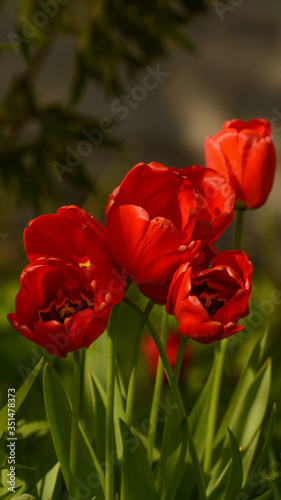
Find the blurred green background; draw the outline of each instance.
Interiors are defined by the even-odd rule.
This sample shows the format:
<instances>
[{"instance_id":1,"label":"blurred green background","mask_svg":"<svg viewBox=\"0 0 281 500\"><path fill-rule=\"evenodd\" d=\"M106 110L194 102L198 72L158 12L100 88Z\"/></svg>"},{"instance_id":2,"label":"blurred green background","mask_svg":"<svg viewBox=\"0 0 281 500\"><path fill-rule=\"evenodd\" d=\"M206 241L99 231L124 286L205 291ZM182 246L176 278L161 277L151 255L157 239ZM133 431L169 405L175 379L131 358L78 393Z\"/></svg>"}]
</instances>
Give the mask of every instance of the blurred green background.
<instances>
[{"instance_id":1,"label":"blurred green background","mask_svg":"<svg viewBox=\"0 0 281 500\"><path fill-rule=\"evenodd\" d=\"M14 310L14 299L18 289L20 272L27 263L22 240L23 230L31 219L43 213L52 213L63 204L76 204L91 212L103 223L103 209L108 195L132 166L139 161L157 161L169 166L181 167L195 163L204 164L204 138L218 131L226 119L264 117L271 121L278 159L281 147L281 5L279 0L248 0L222 2L203 0L146 1L78 0L0 1L0 67L0 214L1 301L0 306L1 347L0 354L1 406L5 405L7 387L18 388L42 352L11 329L6 319L7 313ZM280 165L278 160L276 180L267 204L259 210L246 213L243 247L254 263L254 287L250 317L245 320L246 330L229 342L221 406L222 413L241 370L247 361L251 345L260 331L270 322L266 355L273 357L273 379L271 400L281 404L281 374L280 305L267 310L265 304L274 290L281 290L280 269ZM186 405L189 410L205 382L212 362L214 346L202 346L191 341L192 359L182 384ZM126 384L137 315L124 304L122 318L123 325L118 344L118 357ZM31 430L33 438L18 444L22 463L35 464L39 455L46 454L46 471L54 458L49 434L37 435ZM136 425L149 413L148 402L154 387L142 358L139 367L136 406ZM42 381L39 377L17 417L28 422L45 418L41 387ZM71 355L65 360L51 360L71 390ZM235 220L217 244L220 250L233 248ZM279 414L272 453L281 461L281 418ZM144 298L133 288L131 294L144 304ZM157 307L153 318L159 322L160 311Z\"/></svg>"}]
</instances>

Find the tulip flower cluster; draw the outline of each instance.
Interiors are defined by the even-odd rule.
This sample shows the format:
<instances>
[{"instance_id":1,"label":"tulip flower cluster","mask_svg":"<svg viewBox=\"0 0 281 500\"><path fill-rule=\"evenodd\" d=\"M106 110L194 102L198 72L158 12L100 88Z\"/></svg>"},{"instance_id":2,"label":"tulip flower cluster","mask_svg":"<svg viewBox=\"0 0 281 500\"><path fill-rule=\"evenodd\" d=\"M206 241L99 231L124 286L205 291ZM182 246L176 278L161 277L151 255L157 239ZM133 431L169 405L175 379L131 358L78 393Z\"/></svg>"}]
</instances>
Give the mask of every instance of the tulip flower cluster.
<instances>
[{"instance_id":1,"label":"tulip flower cluster","mask_svg":"<svg viewBox=\"0 0 281 500\"><path fill-rule=\"evenodd\" d=\"M223 418L218 418L219 398L227 342L220 342L215 351L214 362L207 381L189 416L179 389L179 381L190 364L191 354L188 338L206 344L227 338L243 328L238 322L247 315L252 286L252 262L240 248L243 209L260 207L267 198L273 182L276 163L275 149L270 138L270 124L265 120L252 120L248 123L234 120L225 124L220 132L205 142L206 166L194 165L180 169L156 163L137 163L109 196L105 209L105 227L86 211L73 205L59 208L56 214L41 215L30 222L24 233L24 244L29 263L21 274L15 310L7 316L13 328L52 355L63 358L73 351L73 378L71 404L60 378L49 362L44 365L43 392L47 418L63 482L55 465L35 487L39 498L87 500L142 500L240 498L257 498L251 490L251 479L267 454L272 436L276 411L273 406L267 433L263 433L262 422L266 411L270 387L270 361L259 367L265 343L261 335L253 350L248 367L242 375ZM141 316L132 343L131 365L127 388L116 360L119 305L123 300ZM151 376L155 381L147 427L135 428L134 407L137 365L141 348ZM215 243L232 221L237 208L235 249L218 252ZM93 403L95 426L91 420L90 429L79 427L79 413L85 400L89 409ZM110 317L107 335L100 340L104 355L100 357L99 344L81 364L80 349L89 347L106 329ZM24 400L43 362L42 358L24 382L26 388L20 389L19 404ZM124 291L133 283L148 300L144 309ZM149 316L155 304L162 305L161 335ZM161 406L163 381L169 384L167 403ZM176 317L177 329L170 329L168 315ZM88 391L84 390L86 365L89 373ZM164 415L163 426L159 424L160 405ZM262 450L259 458L253 462L257 447ZM267 435L263 447L259 441L259 435ZM2 414L0 438L6 425ZM152 336L143 335L146 325Z\"/></svg>"},{"instance_id":2,"label":"tulip flower cluster","mask_svg":"<svg viewBox=\"0 0 281 500\"><path fill-rule=\"evenodd\" d=\"M252 120L247 123L237 120L224 123L221 132L205 140L206 168L196 165L179 169L165 166L158 163L139 163L132 168L119 185L109 196L105 209L106 223L104 227L88 213L75 206L62 207L54 214L41 216L31 221L24 235L25 249L30 263L21 275L20 290L16 299L16 312L7 317L16 330L54 355L64 357L67 353L90 345L105 330L112 306L122 300L127 281L133 281L143 294L159 304L165 304L167 312L177 318L179 332L202 343L207 343L227 337L244 328L236 323L248 314L248 303L251 292L252 265L246 254L239 250L217 253L214 244L233 219L235 203L244 208L254 208L264 203L272 186L276 162L274 146L270 138L270 124L265 120Z\"/></svg>"}]
</instances>

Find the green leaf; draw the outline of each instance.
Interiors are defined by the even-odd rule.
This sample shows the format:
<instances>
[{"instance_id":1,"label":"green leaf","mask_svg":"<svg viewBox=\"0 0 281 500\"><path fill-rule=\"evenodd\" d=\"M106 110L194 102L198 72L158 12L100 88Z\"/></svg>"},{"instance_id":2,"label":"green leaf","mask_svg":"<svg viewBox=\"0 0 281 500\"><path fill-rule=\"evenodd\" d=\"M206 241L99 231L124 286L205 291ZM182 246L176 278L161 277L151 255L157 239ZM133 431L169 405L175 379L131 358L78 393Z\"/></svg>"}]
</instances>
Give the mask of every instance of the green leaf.
<instances>
[{"instance_id":1,"label":"green leaf","mask_svg":"<svg viewBox=\"0 0 281 500\"><path fill-rule=\"evenodd\" d=\"M261 426L264 418L268 402L271 378L271 361L267 360L255 377L253 381L241 401L237 402L237 407L231 420L229 427L235 436L239 447L246 449L251 443ZM211 474L210 481L207 488L208 492L213 491L218 480L225 471L231 457L230 441L226 438L220 454L217 458Z\"/></svg>"},{"instance_id":2,"label":"green leaf","mask_svg":"<svg viewBox=\"0 0 281 500\"><path fill-rule=\"evenodd\" d=\"M16 479L17 487L15 487L15 493L11 492L8 491L8 485L5 484L5 486L0 488L1 493L0 500L3 498L5 499L14 498L15 496L15 494L22 494L26 491L27 487L26 482L22 479L18 477Z\"/></svg>"},{"instance_id":3,"label":"green leaf","mask_svg":"<svg viewBox=\"0 0 281 500\"><path fill-rule=\"evenodd\" d=\"M14 497L15 493L13 492L8 492L0 496L0 500L8 500ZM21 486L15 488L15 492L18 492L21 488Z\"/></svg>"},{"instance_id":4,"label":"green leaf","mask_svg":"<svg viewBox=\"0 0 281 500\"><path fill-rule=\"evenodd\" d=\"M261 469L265 460L266 460L271 443L273 437L276 419L277 412L277 408L275 403L274 403L267 428L267 432L265 440L263 447L255 464L250 474L246 479L251 479L251 477L256 477ZM251 480L244 485L243 492L249 494L253 490L253 486L251 486Z\"/></svg>"},{"instance_id":5,"label":"green leaf","mask_svg":"<svg viewBox=\"0 0 281 500\"><path fill-rule=\"evenodd\" d=\"M211 475L211 479L207 488L207 495L209 500L216 500L219 498L225 500L237 500L238 495L241 491L242 486L243 472L242 458L236 439L228 428L227 448L231 448L231 458L226 462L222 462L220 456L220 463L218 468L219 474Z\"/></svg>"},{"instance_id":6,"label":"green leaf","mask_svg":"<svg viewBox=\"0 0 281 500\"><path fill-rule=\"evenodd\" d=\"M231 466L231 472L229 484L225 495L223 500L236 500L237 496L240 492L242 487L243 473L243 468L241 454L234 436L230 429L228 429L231 446L232 461Z\"/></svg>"},{"instance_id":7,"label":"green leaf","mask_svg":"<svg viewBox=\"0 0 281 500\"><path fill-rule=\"evenodd\" d=\"M16 497L14 497L14 500L36 500L36 498L31 495L28 494L24 494Z\"/></svg>"},{"instance_id":8,"label":"green leaf","mask_svg":"<svg viewBox=\"0 0 281 500\"><path fill-rule=\"evenodd\" d=\"M120 420L120 427L122 438L124 452L122 466L123 472L122 476L124 479L126 487L125 490L125 498L122 500L142 500L146 499L153 500L157 500L157 495L153 473L150 468L144 451L140 444L140 443L130 430L122 420Z\"/></svg>"},{"instance_id":9,"label":"green leaf","mask_svg":"<svg viewBox=\"0 0 281 500\"><path fill-rule=\"evenodd\" d=\"M119 424L119 419L125 419L125 414L124 410L123 401L120 390L120 386L115 378L114 402L114 423L116 446L117 456L120 460L122 456L122 441ZM94 372L90 370L90 373L101 398L105 408L107 403L107 397L106 392L101 382L98 377Z\"/></svg>"},{"instance_id":10,"label":"green leaf","mask_svg":"<svg viewBox=\"0 0 281 500\"><path fill-rule=\"evenodd\" d=\"M243 470L244 475L243 480L243 486L245 483L249 475L251 468L255 455L259 441L262 429L263 428L260 428L255 435L252 440L248 447L246 449L242 449L241 456L242 456Z\"/></svg>"},{"instance_id":11,"label":"green leaf","mask_svg":"<svg viewBox=\"0 0 281 500\"><path fill-rule=\"evenodd\" d=\"M16 469L22 469L31 470L35 471L37 469L31 466L22 465L18 464L15 464ZM9 469L10 467L10 466L6 464L6 465L0 467L0 471L1 470Z\"/></svg>"},{"instance_id":12,"label":"green leaf","mask_svg":"<svg viewBox=\"0 0 281 500\"><path fill-rule=\"evenodd\" d=\"M230 458L227 463L222 463L221 459L219 465L215 470L215 474L211 474L211 478L207 487L206 491L208 500L216 500L219 498L223 498L224 493L226 490L230 475L230 470L232 459Z\"/></svg>"},{"instance_id":13,"label":"green leaf","mask_svg":"<svg viewBox=\"0 0 281 500\"><path fill-rule=\"evenodd\" d=\"M195 404L192 410L188 419L189 424L191 433L193 437L194 443L197 451L198 457L200 461L202 460L205 448L207 429L206 423L208 419L209 412L212 392L211 389L213 385L217 358L217 353L216 353L210 373L208 379Z\"/></svg>"},{"instance_id":14,"label":"green leaf","mask_svg":"<svg viewBox=\"0 0 281 500\"><path fill-rule=\"evenodd\" d=\"M53 498L54 493L57 481L60 468L60 464L58 462L44 477L43 479L38 482L37 487L38 497L39 495L40 500L48 500L52 498Z\"/></svg>"},{"instance_id":15,"label":"green leaf","mask_svg":"<svg viewBox=\"0 0 281 500\"><path fill-rule=\"evenodd\" d=\"M236 411L231 419L229 427L236 437L239 446L246 448L250 443L261 425L264 418L268 402L271 382L271 360L268 359L257 374L243 399L237 403Z\"/></svg>"},{"instance_id":16,"label":"green leaf","mask_svg":"<svg viewBox=\"0 0 281 500\"><path fill-rule=\"evenodd\" d=\"M108 335L102 335L95 341L87 352L86 362L86 366L93 372L101 384L104 390L106 391L107 383L107 375L108 353Z\"/></svg>"},{"instance_id":17,"label":"green leaf","mask_svg":"<svg viewBox=\"0 0 281 500\"><path fill-rule=\"evenodd\" d=\"M193 465L190 463L186 463L184 473L182 479L175 497L176 500L188 499L192 499L196 496L192 493L195 491L196 485L195 473L194 472Z\"/></svg>"},{"instance_id":18,"label":"green leaf","mask_svg":"<svg viewBox=\"0 0 281 500\"><path fill-rule=\"evenodd\" d=\"M171 438L171 443L165 468L165 472L162 485L161 486L161 500L173 500L179 486L185 470L188 445L188 438L187 421L183 420L177 427Z\"/></svg>"},{"instance_id":19,"label":"green leaf","mask_svg":"<svg viewBox=\"0 0 281 500\"><path fill-rule=\"evenodd\" d=\"M98 390L94 382L93 377L90 370L88 371L89 379L89 383L92 400L92 414L93 440L95 444L95 449L100 462L105 462L105 445L106 434L105 429L106 415L106 411L105 406Z\"/></svg>"},{"instance_id":20,"label":"green leaf","mask_svg":"<svg viewBox=\"0 0 281 500\"><path fill-rule=\"evenodd\" d=\"M227 430L233 417L238 409L240 402L245 396L250 386L253 381L262 361L265 349L268 333L268 329L259 336L259 337L254 347L248 363L246 363L245 368L243 372L240 377L233 394L220 426L216 434L214 446L218 445L221 441L225 438Z\"/></svg>"},{"instance_id":21,"label":"green leaf","mask_svg":"<svg viewBox=\"0 0 281 500\"><path fill-rule=\"evenodd\" d=\"M257 497L255 497L255 500L274 500L275 498L274 493L274 489L272 489L268 491L261 495Z\"/></svg>"},{"instance_id":22,"label":"green leaf","mask_svg":"<svg viewBox=\"0 0 281 500\"><path fill-rule=\"evenodd\" d=\"M134 435L135 435L142 445L145 451L147 451L148 445L148 437L142 432L138 429L133 427L131 429ZM160 453L159 449L154 446L153 448L152 455L152 461L154 462L158 462L160 458Z\"/></svg>"},{"instance_id":23,"label":"green leaf","mask_svg":"<svg viewBox=\"0 0 281 500\"><path fill-rule=\"evenodd\" d=\"M27 395L41 368L44 358L42 357L33 370L25 380L15 394L15 411L17 412ZM8 416L8 403L1 409L0 414L0 438L3 434L7 426Z\"/></svg>"},{"instance_id":24,"label":"green leaf","mask_svg":"<svg viewBox=\"0 0 281 500\"><path fill-rule=\"evenodd\" d=\"M47 364L44 369L43 382L44 395L46 410L55 449L57 456L66 485L68 486L70 477L69 464L70 446L71 424L71 417L72 411L70 402L60 379L54 370ZM99 499L104 499L104 477L100 465L82 428L79 425L78 457L79 455L77 475L77 500L81 499L86 500L92 498L93 493L97 494Z\"/></svg>"},{"instance_id":25,"label":"green leaf","mask_svg":"<svg viewBox=\"0 0 281 500\"><path fill-rule=\"evenodd\" d=\"M24 420L22 420L18 422L17 427L17 436L19 440L19 438L23 438L25 439L33 434L35 434L37 438L38 437L42 437L42 436L46 435L49 430L49 427L47 421L34 421L29 423ZM18 435L20 434L21 436Z\"/></svg>"}]
</instances>

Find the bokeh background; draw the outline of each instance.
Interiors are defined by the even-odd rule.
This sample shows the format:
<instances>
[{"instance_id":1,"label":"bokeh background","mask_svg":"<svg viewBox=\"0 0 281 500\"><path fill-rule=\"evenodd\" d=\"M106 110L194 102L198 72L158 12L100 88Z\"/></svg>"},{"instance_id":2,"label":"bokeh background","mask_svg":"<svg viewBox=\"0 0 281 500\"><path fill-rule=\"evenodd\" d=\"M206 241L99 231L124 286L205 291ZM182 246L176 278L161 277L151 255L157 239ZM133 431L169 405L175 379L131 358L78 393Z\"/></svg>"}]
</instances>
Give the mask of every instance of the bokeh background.
<instances>
[{"instance_id":1,"label":"bokeh background","mask_svg":"<svg viewBox=\"0 0 281 500\"><path fill-rule=\"evenodd\" d=\"M1 395L0 406L4 405L8 386L19 387L24 376L28 373L41 352L11 329L6 319L7 313L14 310L14 299L18 289L20 272L27 263L23 245L22 234L29 221L40 214L54 212L63 204L75 204L89 211L103 223L103 209L108 195L135 163L155 161L170 166L182 167L196 163L204 165L204 141L206 136L215 134L226 120L237 118L244 120L262 116L271 122L278 160L275 184L266 205L258 210L246 213L243 246L254 264L254 287L250 320L244 336L236 337L228 349L225 378L221 401L222 411L245 364L252 344L260 331L270 324L266 355L273 357L272 400L281 406L280 329L280 305L267 310L265 304L273 291L281 289L280 229L281 149L281 4L279 0L178 1L164 2L90 1L67 0L61 1L0 1L0 75L0 230L1 286L0 321L1 333L0 365ZM206 380L213 356L213 346L201 346L191 341L192 358L181 384L189 409ZM128 375L128 361L133 342L135 315L123 307L124 328L120 336L118 356L125 381ZM146 401L152 392L153 384L143 359L140 360L136 419L142 419L147 413ZM26 421L45 418L40 377L32 390L34 405L24 403L18 418ZM217 244L220 250L233 248L235 220ZM272 453L281 460L281 418L279 414ZM59 360L52 361L69 386L70 356L63 363ZM21 452L26 461L35 450L23 443ZM49 440L43 432L39 446L48 448ZM93 144L86 140L86 133L92 131ZM156 308L154 315L157 322L160 311ZM146 89L143 82L149 82L152 88Z\"/></svg>"}]
</instances>

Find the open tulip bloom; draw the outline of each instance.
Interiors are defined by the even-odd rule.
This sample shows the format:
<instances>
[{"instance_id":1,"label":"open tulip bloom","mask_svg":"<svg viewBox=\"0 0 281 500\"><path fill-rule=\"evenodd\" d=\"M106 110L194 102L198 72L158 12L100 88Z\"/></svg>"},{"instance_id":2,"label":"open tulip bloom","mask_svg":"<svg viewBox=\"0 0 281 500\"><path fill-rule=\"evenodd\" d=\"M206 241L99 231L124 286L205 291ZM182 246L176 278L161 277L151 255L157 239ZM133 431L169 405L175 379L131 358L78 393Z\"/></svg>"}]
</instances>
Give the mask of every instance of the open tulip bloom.
<instances>
[{"instance_id":1,"label":"open tulip bloom","mask_svg":"<svg viewBox=\"0 0 281 500\"><path fill-rule=\"evenodd\" d=\"M21 486L20 493L28 489L40 500L145 500L242 500L259 498L259 494L251 478L266 458L273 432L275 413L274 406L268 424L268 432L262 447L259 439L264 423L270 387L270 360L260 366L264 344L263 335L257 336L252 353L223 416L217 417L228 337L244 329L239 320L249 315L253 266L248 256L241 250L242 224L241 209L260 207L266 200L273 182L276 160L268 121L255 119L247 123L237 120L226 122L221 131L205 142L206 167L195 165L179 169L156 163L137 163L109 196L105 209L106 227L84 210L73 205L62 207L54 214L42 215L31 221L24 233L24 245L29 263L22 272L14 312L7 315L12 327L43 350L49 362L44 366L43 387L46 412L58 463L37 484ZM187 403L179 391L178 382L189 377L190 347L188 340L204 344L216 343L213 367L193 409L187 414ZM146 428L136 426L135 401L137 364L141 347L154 386ZM124 386L121 369L117 368L116 349L122 327L119 312L121 302L140 316L136 331L125 340L131 354L129 377ZM74 368L71 403L59 377L52 367L53 357L64 358L72 352ZM218 252L214 244L233 220L235 204L238 208L235 249ZM79 424L80 403L92 395L93 418L84 422L84 430ZM41 367L42 359L24 382L19 398L23 400ZM89 389L84 388L85 351L89 348ZM162 323L156 326L159 316L152 311L155 304L162 305ZM132 297L131 290L135 296L147 301L144 308ZM42 481L48 481L48 491L42 486ZM191 361L196 363L196 348ZM97 343L104 351L94 350Z\"/></svg>"}]
</instances>

